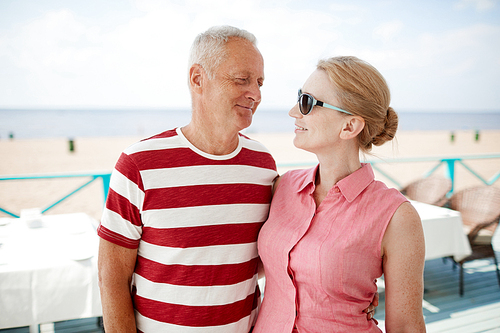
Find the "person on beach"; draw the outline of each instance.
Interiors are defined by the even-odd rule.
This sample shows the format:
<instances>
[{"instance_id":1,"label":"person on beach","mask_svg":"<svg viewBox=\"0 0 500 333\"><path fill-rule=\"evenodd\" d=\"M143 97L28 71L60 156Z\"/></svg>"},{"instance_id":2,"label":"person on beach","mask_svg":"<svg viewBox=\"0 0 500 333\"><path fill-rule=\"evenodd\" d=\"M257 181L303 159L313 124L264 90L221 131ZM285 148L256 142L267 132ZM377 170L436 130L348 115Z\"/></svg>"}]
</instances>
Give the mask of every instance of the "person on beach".
<instances>
[{"instance_id":1,"label":"person on beach","mask_svg":"<svg viewBox=\"0 0 500 333\"><path fill-rule=\"evenodd\" d=\"M294 146L316 154L319 164L311 169L288 171L277 181L268 219L262 227L258 240L258 250L264 265L266 282L262 306L253 332L381 332L373 320L367 321L362 310L369 304L377 290L376 280L384 273L385 289L385 323L387 332L426 332L422 309L424 253L424 238L420 219L415 209L398 190L387 188L381 181L375 181L371 166L360 162L360 151L367 154L373 145L380 145L394 138L398 122L397 114L390 106L390 93L384 78L374 67L355 57L337 57L320 61L299 92L298 103L288 112L295 120Z\"/></svg>"},{"instance_id":2,"label":"person on beach","mask_svg":"<svg viewBox=\"0 0 500 333\"><path fill-rule=\"evenodd\" d=\"M98 232L100 239L98 266L105 332L192 332L250 332L255 322L261 295L257 284L258 272L257 235L268 214L274 180L277 176L275 161L265 147L238 132L251 125L252 118L261 100L260 88L264 82L263 59L255 44L255 37L246 31L225 26L212 28L198 36L193 43L189 64L189 84L192 100L192 119L187 126L170 130L133 145L122 153L113 171L106 206ZM371 318L373 307L366 311Z\"/></svg>"}]
</instances>

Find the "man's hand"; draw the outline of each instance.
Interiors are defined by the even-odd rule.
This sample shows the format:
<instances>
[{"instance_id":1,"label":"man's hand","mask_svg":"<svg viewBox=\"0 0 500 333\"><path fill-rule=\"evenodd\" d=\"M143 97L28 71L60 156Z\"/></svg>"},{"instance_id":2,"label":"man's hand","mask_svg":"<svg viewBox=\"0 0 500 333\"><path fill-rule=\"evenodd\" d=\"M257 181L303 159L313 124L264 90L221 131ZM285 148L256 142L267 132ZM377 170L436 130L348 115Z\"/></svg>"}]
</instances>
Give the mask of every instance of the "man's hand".
<instances>
[{"instance_id":1,"label":"man's hand","mask_svg":"<svg viewBox=\"0 0 500 333\"><path fill-rule=\"evenodd\" d=\"M367 314L367 320L374 320L377 325L378 323L378 321L372 317L374 316L376 307L379 305L379 296L378 292L376 292L372 301L372 302L363 312Z\"/></svg>"}]
</instances>

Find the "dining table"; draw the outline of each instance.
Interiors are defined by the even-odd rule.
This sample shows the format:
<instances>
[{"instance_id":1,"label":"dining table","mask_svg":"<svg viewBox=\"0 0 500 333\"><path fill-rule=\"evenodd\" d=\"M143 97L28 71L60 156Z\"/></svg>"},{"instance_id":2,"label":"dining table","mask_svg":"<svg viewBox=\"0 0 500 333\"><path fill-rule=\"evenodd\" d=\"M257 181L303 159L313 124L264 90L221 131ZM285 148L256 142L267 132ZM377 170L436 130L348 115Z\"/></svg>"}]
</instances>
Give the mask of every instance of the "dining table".
<instances>
[{"instance_id":1,"label":"dining table","mask_svg":"<svg viewBox=\"0 0 500 333\"><path fill-rule=\"evenodd\" d=\"M31 332L37 332L40 324L83 318L100 317L102 313L98 287L97 270L98 237L96 231L99 222L84 213L28 216L19 218L0 218L0 329L16 327L29 326ZM410 201L420 216L424 232L426 252L424 259L428 260L451 256L458 260L471 254L470 244L464 232L460 212L415 201Z\"/></svg>"},{"instance_id":2,"label":"dining table","mask_svg":"<svg viewBox=\"0 0 500 333\"><path fill-rule=\"evenodd\" d=\"M468 238L464 231L463 224L460 212L447 208L410 200L410 201L417 211L420 217L422 223L425 241L425 261L429 260L449 257L453 257L457 262L473 253L472 252ZM431 312L436 313L440 311L439 307L427 302L424 297L422 304L423 308Z\"/></svg>"},{"instance_id":3,"label":"dining table","mask_svg":"<svg viewBox=\"0 0 500 333\"><path fill-rule=\"evenodd\" d=\"M39 325L47 323L83 318L100 317L102 313L98 287L97 268L98 238L96 231L98 222L85 213L72 213L53 215L30 214L20 218L0 218L0 329L30 326L30 332L39 332Z\"/></svg>"},{"instance_id":4,"label":"dining table","mask_svg":"<svg viewBox=\"0 0 500 333\"><path fill-rule=\"evenodd\" d=\"M428 260L447 257L453 257L458 262L472 253L469 241L463 228L463 224L460 212L446 208L410 200L410 202L415 208L421 219L425 241L425 260Z\"/></svg>"}]
</instances>

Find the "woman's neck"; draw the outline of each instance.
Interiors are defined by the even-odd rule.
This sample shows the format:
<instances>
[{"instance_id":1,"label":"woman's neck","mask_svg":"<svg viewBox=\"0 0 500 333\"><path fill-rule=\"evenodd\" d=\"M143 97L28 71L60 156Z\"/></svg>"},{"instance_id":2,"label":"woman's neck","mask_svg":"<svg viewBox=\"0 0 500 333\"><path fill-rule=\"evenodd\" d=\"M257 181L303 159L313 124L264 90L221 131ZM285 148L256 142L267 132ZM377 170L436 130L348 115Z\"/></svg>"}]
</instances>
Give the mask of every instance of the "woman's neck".
<instances>
[{"instance_id":1,"label":"woman's neck","mask_svg":"<svg viewBox=\"0 0 500 333\"><path fill-rule=\"evenodd\" d=\"M315 191L314 196L317 207L327 195L330 190L341 180L348 176L360 168L361 168L361 163L359 157L359 150L350 150L349 153L338 154L318 155L317 156L319 163L319 167L316 175L315 184Z\"/></svg>"}]
</instances>

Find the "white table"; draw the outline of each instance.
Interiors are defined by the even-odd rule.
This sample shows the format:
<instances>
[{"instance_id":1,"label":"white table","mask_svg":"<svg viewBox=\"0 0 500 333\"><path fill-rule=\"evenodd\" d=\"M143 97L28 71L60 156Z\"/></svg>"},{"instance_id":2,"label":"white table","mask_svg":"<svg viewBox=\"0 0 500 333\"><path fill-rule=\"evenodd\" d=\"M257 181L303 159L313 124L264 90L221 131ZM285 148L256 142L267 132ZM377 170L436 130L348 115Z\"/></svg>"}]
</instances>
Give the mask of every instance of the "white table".
<instances>
[{"instance_id":1,"label":"white table","mask_svg":"<svg viewBox=\"0 0 500 333\"><path fill-rule=\"evenodd\" d=\"M95 230L98 222L83 213L52 215L43 216L41 228L29 228L23 219L0 218L0 329L9 327L28 326L35 332L38 324L66 320L101 316L102 313L97 282L97 263L98 237ZM462 221L459 212L418 202L411 201L422 219L426 248L426 260L450 256L454 256L458 259L471 253L469 242L462 228Z\"/></svg>"},{"instance_id":2,"label":"white table","mask_svg":"<svg viewBox=\"0 0 500 333\"><path fill-rule=\"evenodd\" d=\"M454 210L413 201L410 202L415 207L421 218L424 232L426 252L425 259L428 260L450 256L454 256L457 261L471 254L470 244L466 235L463 230L463 225L460 213Z\"/></svg>"},{"instance_id":3,"label":"white table","mask_svg":"<svg viewBox=\"0 0 500 333\"><path fill-rule=\"evenodd\" d=\"M97 221L82 212L73 214L53 215L43 216L39 227L30 228L24 219L0 218L0 328L30 326L30 332L37 332L38 324L82 318L97 317L102 315L97 279L97 265L98 237L96 233Z\"/></svg>"}]
</instances>

